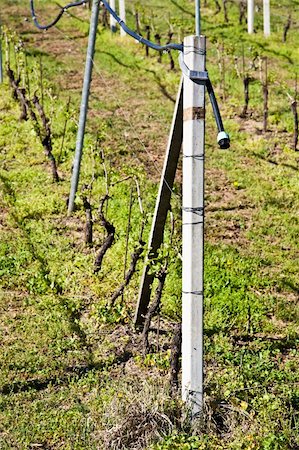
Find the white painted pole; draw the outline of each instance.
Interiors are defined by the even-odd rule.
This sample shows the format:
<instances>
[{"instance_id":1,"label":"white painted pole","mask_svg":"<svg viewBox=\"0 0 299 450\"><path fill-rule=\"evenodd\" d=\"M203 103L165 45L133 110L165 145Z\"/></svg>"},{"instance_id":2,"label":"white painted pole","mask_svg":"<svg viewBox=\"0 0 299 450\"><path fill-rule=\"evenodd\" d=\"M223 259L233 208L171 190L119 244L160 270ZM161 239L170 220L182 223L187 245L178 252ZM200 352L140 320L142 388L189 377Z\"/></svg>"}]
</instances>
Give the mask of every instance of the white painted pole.
<instances>
[{"instance_id":1,"label":"white painted pole","mask_svg":"<svg viewBox=\"0 0 299 450\"><path fill-rule=\"evenodd\" d=\"M116 21L114 17L110 13L110 26L111 32L115 33L117 28L116 25ZM116 5L115 0L111 0L109 1L111 8L115 11L116 9Z\"/></svg>"},{"instance_id":2,"label":"white painted pole","mask_svg":"<svg viewBox=\"0 0 299 450\"><path fill-rule=\"evenodd\" d=\"M125 0L119 0L119 15L121 19L125 22L126 22L126 13L125 4ZM123 38L126 34L126 33L121 27L120 29L120 34Z\"/></svg>"},{"instance_id":3,"label":"white painted pole","mask_svg":"<svg viewBox=\"0 0 299 450\"><path fill-rule=\"evenodd\" d=\"M263 13L264 31L264 35L265 37L269 37L270 35L270 0L263 0Z\"/></svg>"},{"instance_id":4,"label":"white painted pole","mask_svg":"<svg viewBox=\"0 0 299 450\"><path fill-rule=\"evenodd\" d=\"M254 9L255 7L254 0L247 0L247 17L248 33L250 34L254 33Z\"/></svg>"},{"instance_id":5,"label":"white painted pole","mask_svg":"<svg viewBox=\"0 0 299 450\"><path fill-rule=\"evenodd\" d=\"M205 86L196 84L184 75L183 120L183 212L182 216L183 224L183 230L182 235L183 243L182 306L182 397L187 403L193 418L201 413L203 409L203 298L204 218L204 156L205 134ZM184 61L190 70L205 71L205 36L189 36L184 39Z\"/></svg>"}]
</instances>

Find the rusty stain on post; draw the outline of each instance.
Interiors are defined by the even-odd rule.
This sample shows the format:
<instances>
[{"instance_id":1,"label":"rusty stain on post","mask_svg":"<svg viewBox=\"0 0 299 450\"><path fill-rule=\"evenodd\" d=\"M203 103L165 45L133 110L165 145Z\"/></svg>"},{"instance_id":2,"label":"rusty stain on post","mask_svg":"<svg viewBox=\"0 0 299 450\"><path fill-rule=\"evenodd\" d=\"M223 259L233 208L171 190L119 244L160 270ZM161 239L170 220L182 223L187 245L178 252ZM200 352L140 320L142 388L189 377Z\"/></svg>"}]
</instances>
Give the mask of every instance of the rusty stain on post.
<instances>
[{"instance_id":1,"label":"rusty stain on post","mask_svg":"<svg viewBox=\"0 0 299 450\"><path fill-rule=\"evenodd\" d=\"M183 115L183 119L184 121L193 120L205 119L205 108L199 107L192 107L184 109Z\"/></svg>"}]
</instances>

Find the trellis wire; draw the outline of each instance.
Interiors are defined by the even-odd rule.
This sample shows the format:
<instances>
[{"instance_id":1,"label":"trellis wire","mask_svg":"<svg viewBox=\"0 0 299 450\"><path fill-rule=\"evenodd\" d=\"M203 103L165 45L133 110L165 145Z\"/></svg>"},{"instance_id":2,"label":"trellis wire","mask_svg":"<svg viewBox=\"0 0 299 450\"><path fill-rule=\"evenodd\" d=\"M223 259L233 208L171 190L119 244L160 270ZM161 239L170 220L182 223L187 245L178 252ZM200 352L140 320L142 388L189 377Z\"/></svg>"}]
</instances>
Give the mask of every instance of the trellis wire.
<instances>
[{"instance_id":1,"label":"trellis wire","mask_svg":"<svg viewBox=\"0 0 299 450\"><path fill-rule=\"evenodd\" d=\"M157 165L155 160L148 150L145 144L142 140L139 135L136 131L136 127L133 124L128 118L126 114L122 112L121 105L114 91L111 92L111 90L101 70L97 64L94 59L92 59L93 65L95 71L100 77L105 86L110 92L111 97L116 104L117 108L119 108L123 119L129 127L134 137L139 143L151 161L157 175L160 175L160 169ZM72 43L74 47L81 51L81 49L78 44L74 42L74 40L56 26L56 30ZM181 200L181 194L176 192L168 185L167 180L164 180L165 184L172 194L176 199ZM131 148L131 153L134 158L139 164L143 162ZM93 93L94 98L96 98L94 95Z\"/></svg>"}]
</instances>

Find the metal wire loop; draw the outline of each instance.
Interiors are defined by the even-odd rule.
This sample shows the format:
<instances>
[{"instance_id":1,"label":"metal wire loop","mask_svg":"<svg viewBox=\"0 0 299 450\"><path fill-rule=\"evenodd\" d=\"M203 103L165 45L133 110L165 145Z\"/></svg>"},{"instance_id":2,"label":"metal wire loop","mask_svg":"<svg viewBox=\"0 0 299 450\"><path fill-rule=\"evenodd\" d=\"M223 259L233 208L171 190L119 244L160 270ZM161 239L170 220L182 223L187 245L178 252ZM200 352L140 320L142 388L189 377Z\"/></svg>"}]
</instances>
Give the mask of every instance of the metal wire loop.
<instances>
[{"instance_id":1,"label":"metal wire loop","mask_svg":"<svg viewBox=\"0 0 299 450\"><path fill-rule=\"evenodd\" d=\"M204 154L194 155L185 155L184 153L183 158L190 158L195 159L200 161L204 160L204 156L205 156Z\"/></svg>"},{"instance_id":2,"label":"metal wire loop","mask_svg":"<svg viewBox=\"0 0 299 450\"><path fill-rule=\"evenodd\" d=\"M42 25L38 22L36 13L35 12L34 0L30 0L30 4L31 14L33 21L36 27L41 30L47 30L52 27L56 25L63 15L68 9L86 4L90 0L83 0L75 2L70 3L65 6L61 8L61 10L54 20L48 24L46 25Z\"/></svg>"},{"instance_id":3,"label":"metal wire loop","mask_svg":"<svg viewBox=\"0 0 299 450\"><path fill-rule=\"evenodd\" d=\"M201 291L182 291L183 294L187 294L198 295L203 295L203 292Z\"/></svg>"},{"instance_id":4,"label":"metal wire loop","mask_svg":"<svg viewBox=\"0 0 299 450\"><path fill-rule=\"evenodd\" d=\"M183 207L182 209L184 212L188 212L193 213L200 216L203 216L204 210L204 208L202 207Z\"/></svg>"}]
</instances>

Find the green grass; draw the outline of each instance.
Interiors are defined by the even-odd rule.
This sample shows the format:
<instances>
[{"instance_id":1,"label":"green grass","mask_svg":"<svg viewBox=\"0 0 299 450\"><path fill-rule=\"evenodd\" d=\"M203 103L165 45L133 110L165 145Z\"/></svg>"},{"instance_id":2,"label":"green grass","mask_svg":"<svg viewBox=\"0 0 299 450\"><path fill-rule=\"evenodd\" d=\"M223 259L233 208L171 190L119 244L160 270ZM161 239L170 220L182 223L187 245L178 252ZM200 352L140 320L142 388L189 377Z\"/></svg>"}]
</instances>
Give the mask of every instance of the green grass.
<instances>
[{"instance_id":1,"label":"green grass","mask_svg":"<svg viewBox=\"0 0 299 450\"><path fill-rule=\"evenodd\" d=\"M298 448L299 381L298 376L298 273L299 265L298 240L298 156L292 149L293 119L287 94L294 95L295 75L299 62L297 25L290 29L286 45L281 40L285 17L277 17L282 10L287 15L287 3L273 5L273 33L270 40L264 40L259 16L255 35L247 36L245 24L238 26L238 8L233 3L229 10L229 24L224 24L223 11L215 16L215 5L210 0L203 8L202 30L208 37L207 64L232 142L231 151L217 150L215 125L208 104L206 178L205 351L206 414L203 422L190 427L179 398L170 394L168 383L170 343L174 323L181 320L180 174L177 180L172 205L175 221L175 235L171 245L168 223L165 245L152 270L158 270L166 254L169 258L169 270L163 295L160 321L161 335L151 334L152 351L144 359L141 338L132 328L142 262L122 298L111 307L108 300L123 280L126 234L131 191L133 196L131 227L128 243L129 256L138 241L141 223L135 180L139 182L146 219L144 238L148 236L173 106L180 75L177 61L175 71L168 71L168 55L159 63L153 51L147 59L142 47L99 28L89 115L76 211L70 219L65 216L76 133L88 23L88 10L72 10L73 17L64 17L57 29L40 34L25 20L29 12L25 3L4 0L5 25L16 32L4 31L13 42L21 38L25 44L31 93L40 93L39 55L42 55L45 107L51 121L54 154L59 160L60 183L53 184L47 160L30 122L19 122L19 109L6 82L1 87L0 110L0 229L0 272L1 278L0 317L0 447L4 449L111 449L243 449L280 450ZM194 2L170 1L152 2L128 2L128 23L134 26L133 8L138 9L143 24L149 24L167 40L168 22L173 25L175 42L193 31ZM99 201L106 191L105 168L108 173L110 197L106 213L116 229L116 240L104 259L101 273L93 274L94 260L105 234L98 218ZM261 59L267 55L269 69L269 130L262 134L262 90L259 70ZM85 214L82 203L82 186L90 185L94 219L94 246L84 246ZM243 48L246 69L255 80L251 86L248 118L240 119L243 104L242 69ZM13 68L19 67L24 81L25 52L14 53L12 42L10 56ZM54 15L56 6L39 1L39 13L44 22ZM63 149L61 143L66 118L67 130ZM225 84L219 70L224 60ZM293 1L294 20L299 20ZM69 112L65 109L71 96Z\"/></svg>"}]
</instances>

